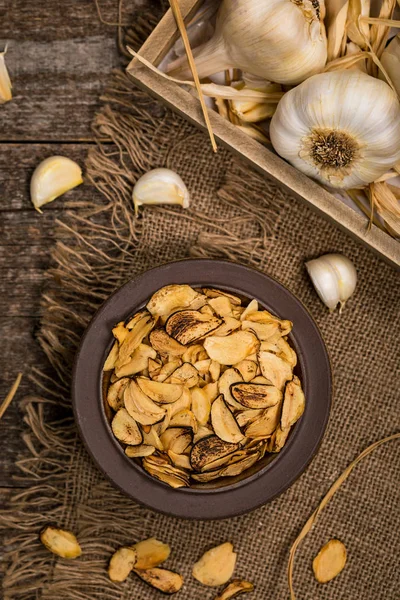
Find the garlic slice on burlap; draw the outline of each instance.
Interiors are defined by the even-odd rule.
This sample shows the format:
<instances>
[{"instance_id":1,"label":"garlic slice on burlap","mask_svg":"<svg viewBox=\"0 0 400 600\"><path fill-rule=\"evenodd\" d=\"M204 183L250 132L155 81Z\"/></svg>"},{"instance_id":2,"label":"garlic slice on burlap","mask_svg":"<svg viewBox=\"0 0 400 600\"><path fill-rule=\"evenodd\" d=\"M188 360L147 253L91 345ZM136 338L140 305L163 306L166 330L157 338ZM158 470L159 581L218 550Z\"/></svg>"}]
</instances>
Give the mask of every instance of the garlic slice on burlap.
<instances>
[{"instance_id":1,"label":"garlic slice on burlap","mask_svg":"<svg viewBox=\"0 0 400 600\"><path fill-rule=\"evenodd\" d=\"M12 99L12 85L7 68L5 62L5 57L7 50L7 45L4 50L4 51L0 52L0 104L6 103Z\"/></svg>"},{"instance_id":2,"label":"garlic slice on burlap","mask_svg":"<svg viewBox=\"0 0 400 600\"><path fill-rule=\"evenodd\" d=\"M38 212L43 212L39 209L44 205L51 202L66 192L83 183L81 168L77 163L66 157L55 155L44 160L37 166L32 176L31 181L30 190L32 203Z\"/></svg>"},{"instance_id":3,"label":"garlic slice on burlap","mask_svg":"<svg viewBox=\"0 0 400 600\"><path fill-rule=\"evenodd\" d=\"M400 159L400 103L395 93L386 83L357 70L322 73L315 75L295 88L287 92L281 100L271 121L270 138L276 152L305 174L331 187L347 189L369 184L390 170Z\"/></svg>"},{"instance_id":4,"label":"garlic slice on burlap","mask_svg":"<svg viewBox=\"0 0 400 600\"><path fill-rule=\"evenodd\" d=\"M176 204L182 206L182 208L188 208L190 200L188 189L179 175L170 169L162 168L158 168L149 171L139 178L133 189L132 195L136 216L140 206L148 204Z\"/></svg>"}]
</instances>

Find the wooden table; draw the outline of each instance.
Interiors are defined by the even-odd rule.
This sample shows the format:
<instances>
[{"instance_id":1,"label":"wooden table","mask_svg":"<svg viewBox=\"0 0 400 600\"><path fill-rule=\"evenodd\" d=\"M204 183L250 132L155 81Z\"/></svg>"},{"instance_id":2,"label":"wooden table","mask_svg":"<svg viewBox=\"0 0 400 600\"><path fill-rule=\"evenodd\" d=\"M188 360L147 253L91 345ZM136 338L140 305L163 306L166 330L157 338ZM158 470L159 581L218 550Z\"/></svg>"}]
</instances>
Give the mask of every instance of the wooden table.
<instances>
[{"instance_id":1,"label":"wooden table","mask_svg":"<svg viewBox=\"0 0 400 600\"><path fill-rule=\"evenodd\" d=\"M116 41L116 28L102 25L97 16L94 0L39 0L35 2L24 0L0 0L0 51L8 41L7 61L14 88L12 101L0 107L0 208L1 214L0 239L0 328L2 367L0 373L0 400L4 398L19 370L28 373L31 365L43 365L45 358L35 340L35 331L39 325L41 313L40 300L53 241L55 219L63 213L63 198L47 206L41 215L32 208L29 193L29 183L33 170L42 159L55 154L65 155L83 165L88 149L92 143L91 122L100 105L99 98L112 69L120 64ZM12 492L24 483L13 478L20 473L13 462L24 450L21 434L23 430L22 414L18 409L18 400L33 389L26 375L16 397L0 422L0 508ZM104 18L115 23L117 16L117 0L99 0ZM93 199L97 193L89 184L68 193L68 198ZM142 0L125 0L123 20L127 22L135 4L144 5Z\"/></svg>"}]
</instances>

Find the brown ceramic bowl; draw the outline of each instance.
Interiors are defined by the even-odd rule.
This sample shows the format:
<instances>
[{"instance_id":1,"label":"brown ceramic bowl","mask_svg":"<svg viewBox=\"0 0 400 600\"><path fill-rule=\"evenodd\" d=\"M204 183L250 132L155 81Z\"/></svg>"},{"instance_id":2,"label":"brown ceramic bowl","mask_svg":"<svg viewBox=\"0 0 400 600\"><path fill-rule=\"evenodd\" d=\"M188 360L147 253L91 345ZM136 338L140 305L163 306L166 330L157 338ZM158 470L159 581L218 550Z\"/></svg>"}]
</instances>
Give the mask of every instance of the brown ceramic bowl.
<instances>
[{"instance_id":1,"label":"brown ceramic bowl","mask_svg":"<svg viewBox=\"0 0 400 600\"><path fill-rule=\"evenodd\" d=\"M134 278L113 294L103 305L94 317L83 336L75 362L72 388L75 417L82 438L95 463L114 484L136 501L161 512L183 518L206 519L221 519L245 513L271 500L286 489L299 477L317 451L327 426L331 404L332 385L330 364L326 348L316 324L300 301L279 282L259 271L223 260L189 259L162 265ZM112 433L102 400L102 366L113 342L111 330L115 323L125 319L143 307L154 292L165 285L183 283L196 287L205 286L220 288L249 299L256 298L261 306L282 318L291 320L294 325L289 339L298 356L297 373L302 382L306 398L306 408L302 417L294 427L283 450L272 458L266 457L240 476L189 488L174 489L148 475L139 464L126 456L121 446Z\"/></svg>"}]
</instances>

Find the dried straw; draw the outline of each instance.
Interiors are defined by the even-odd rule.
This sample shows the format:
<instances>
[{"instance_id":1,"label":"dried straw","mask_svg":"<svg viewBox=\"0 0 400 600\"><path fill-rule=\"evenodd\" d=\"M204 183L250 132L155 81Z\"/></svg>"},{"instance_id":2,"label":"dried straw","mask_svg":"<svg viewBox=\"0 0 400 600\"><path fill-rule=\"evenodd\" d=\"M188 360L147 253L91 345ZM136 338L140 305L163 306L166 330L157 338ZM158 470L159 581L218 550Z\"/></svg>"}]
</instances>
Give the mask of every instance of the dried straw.
<instances>
[{"instance_id":1,"label":"dried straw","mask_svg":"<svg viewBox=\"0 0 400 600\"><path fill-rule=\"evenodd\" d=\"M170 0L170 5L183 41L188 60L189 65L191 69L198 94L202 110L212 146L214 152L217 152L217 147L208 112L201 87L200 80L197 71L185 25L181 12L178 0Z\"/></svg>"},{"instance_id":2,"label":"dried straw","mask_svg":"<svg viewBox=\"0 0 400 600\"><path fill-rule=\"evenodd\" d=\"M0 407L0 420L2 417L11 403L19 387L22 377L22 373L18 373L17 377L15 381L3 402Z\"/></svg>"},{"instance_id":3,"label":"dried straw","mask_svg":"<svg viewBox=\"0 0 400 600\"><path fill-rule=\"evenodd\" d=\"M344 483L355 467L360 462L367 456L382 445L390 441L400 438L400 433L396 433L373 443L364 450L343 472L333 485L309 518L298 536L291 547L288 565L288 581L291 598L291 600L296 600L293 585L293 573L295 554L299 545L310 531L322 511L328 504L343 483Z\"/></svg>"}]
</instances>

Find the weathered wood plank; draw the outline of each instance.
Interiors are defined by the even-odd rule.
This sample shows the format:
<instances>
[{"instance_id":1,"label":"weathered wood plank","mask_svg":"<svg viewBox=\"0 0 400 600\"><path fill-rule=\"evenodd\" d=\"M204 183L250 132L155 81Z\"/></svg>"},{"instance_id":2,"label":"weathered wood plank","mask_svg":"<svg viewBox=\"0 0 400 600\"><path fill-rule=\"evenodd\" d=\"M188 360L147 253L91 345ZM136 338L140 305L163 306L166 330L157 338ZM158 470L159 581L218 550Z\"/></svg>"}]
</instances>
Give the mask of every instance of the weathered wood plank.
<instances>
[{"instance_id":1,"label":"weathered wood plank","mask_svg":"<svg viewBox=\"0 0 400 600\"><path fill-rule=\"evenodd\" d=\"M8 41L9 47L7 61L14 88L14 100L1 107L0 114L0 140L51 140L91 138L90 123L100 105L99 97L113 68L121 64L116 42L116 28L107 26L99 22L93 0L66 0L62 2L27 2L23 0L5 0L5 5L0 5L0 45ZM105 19L115 22L117 18L117 0L100 0ZM129 22L137 0L125 0L123 22Z\"/></svg>"}]
</instances>

